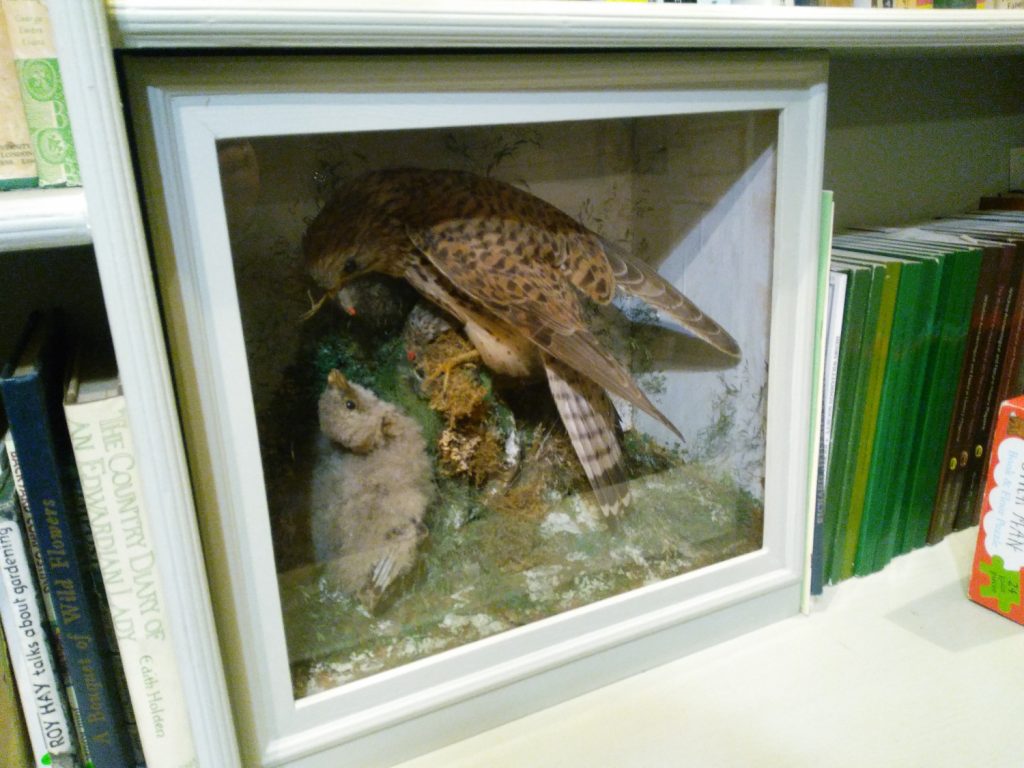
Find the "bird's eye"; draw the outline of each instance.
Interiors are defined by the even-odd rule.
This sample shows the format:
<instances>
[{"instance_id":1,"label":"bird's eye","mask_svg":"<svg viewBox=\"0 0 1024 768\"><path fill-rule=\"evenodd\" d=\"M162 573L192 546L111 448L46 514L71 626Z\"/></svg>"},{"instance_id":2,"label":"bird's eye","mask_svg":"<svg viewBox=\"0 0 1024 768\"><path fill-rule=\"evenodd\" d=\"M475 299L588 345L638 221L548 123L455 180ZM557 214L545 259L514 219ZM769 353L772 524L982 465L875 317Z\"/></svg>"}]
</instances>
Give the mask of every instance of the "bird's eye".
<instances>
[{"instance_id":1,"label":"bird's eye","mask_svg":"<svg viewBox=\"0 0 1024 768\"><path fill-rule=\"evenodd\" d=\"M354 258L348 258L343 266L343 271L347 274L351 274L357 270L357 264Z\"/></svg>"},{"instance_id":2,"label":"bird's eye","mask_svg":"<svg viewBox=\"0 0 1024 768\"><path fill-rule=\"evenodd\" d=\"M345 407L349 410L353 410L357 407L356 406L355 402L351 400L347 400L345 403Z\"/></svg>"}]
</instances>

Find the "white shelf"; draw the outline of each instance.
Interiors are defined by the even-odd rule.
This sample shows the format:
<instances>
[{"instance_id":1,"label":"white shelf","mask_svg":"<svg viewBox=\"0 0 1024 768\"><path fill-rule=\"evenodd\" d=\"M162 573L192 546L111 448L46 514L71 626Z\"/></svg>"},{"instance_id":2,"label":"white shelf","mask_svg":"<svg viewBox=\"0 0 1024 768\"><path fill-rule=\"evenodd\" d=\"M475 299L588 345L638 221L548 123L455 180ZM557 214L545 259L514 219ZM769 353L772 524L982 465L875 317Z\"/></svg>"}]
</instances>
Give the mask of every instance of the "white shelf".
<instances>
[{"instance_id":1,"label":"white shelf","mask_svg":"<svg viewBox=\"0 0 1024 768\"><path fill-rule=\"evenodd\" d=\"M502 0L94 0L51 0L83 170L90 182L97 262L109 302L107 310L137 436L146 502L153 512L153 536L168 594L167 606L178 655L188 661L181 675L202 766L239 766L236 725L244 735L252 725L232 716L196 520L160 313L151 273L108 33L122 50L247 49L577 48L806 49L877 53L932 51L938 56L995 51L1024 52L1024 12L908 11L753 6L709 7L590 2L506 2ZM616 766L728 765L775 766L1020 766L1019 706L1024 688L1024 629L965 601L963 594L973 531L898 561L881 574L842 585L826 594L827 609L788 621L626 680L407 763L404 768ZM90 242L90 228L80 189L0 198L0 250ZM999 107L969 113L964 122L982 133ZM861 122L839 125L856 152ZM940 134L938 146L969 146ZM961 124L944 112L942 119L957 129Z\"/></svg>"},{"instance_id":2,"label":"white shelf","mask_svg":"<svg viewBox=\"0 0 1024 768\"><path fill-rule=\"evenodd\" d=\"M890 766L944 768L1020 766L1019 713L1024 694L1024 628L968 601L966 587L977 532L973 529L951 536L939 545L900 558L880 573L827 589L819 607L808 617L796 617L545 710L409 762L399 768L466 768L612 766L623 768L682 765L775 768Z\"/></svg>"},{"instance_id":3,"label":"white shelf","mask_svg":"<svg viewBox=\"0 0 1024 768\"><path fill-rule=\"evenodd\" d=\"M751 5L715 6L549 1L539 2L382 0L372 3L349 0L266 0L256 3L239 0L110 0L114 45L127 48L248 47L310 48L432 46L458 48L485 46L549 48L566 47L806 48L840 50L955 49L977 52L981 49L1020 50L1024 45L1024 13L1017 11L931 11Z\"/></svg>"},{"instance_id":4,"label":"white shelf","mask_svg":"<svg viewBox=\"0 0 1024 768\"><path fill-rule=\"evenodd\" d=\"M11 191L0 193L0 252L4 252L83 245L91 243L85 196L82 188L56 188Z\"/></svg>"}]
</instances>

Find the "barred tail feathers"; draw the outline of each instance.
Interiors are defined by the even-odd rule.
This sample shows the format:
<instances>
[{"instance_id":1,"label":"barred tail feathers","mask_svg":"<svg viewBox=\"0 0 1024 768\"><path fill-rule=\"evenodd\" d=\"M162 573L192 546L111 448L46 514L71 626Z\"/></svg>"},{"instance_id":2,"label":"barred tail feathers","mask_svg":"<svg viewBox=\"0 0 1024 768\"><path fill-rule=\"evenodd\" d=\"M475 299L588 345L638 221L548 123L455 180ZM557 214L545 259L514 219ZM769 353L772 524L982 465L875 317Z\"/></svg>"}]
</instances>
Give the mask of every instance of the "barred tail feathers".
<instances>
[{"instance_id":1,"label":"barred tail feathers","mask_svg":"<svg viewBox=\"0 0 1024 768\"><path fill-rule=\"evenodd\" d=\"M550 388L560 414L577 455L594 491L601 510L607 516L619 515L630 503L630 493L619 439L618 416L610 399L603 388L546 354L544 362Z\"/></svg>"}]
</instances>

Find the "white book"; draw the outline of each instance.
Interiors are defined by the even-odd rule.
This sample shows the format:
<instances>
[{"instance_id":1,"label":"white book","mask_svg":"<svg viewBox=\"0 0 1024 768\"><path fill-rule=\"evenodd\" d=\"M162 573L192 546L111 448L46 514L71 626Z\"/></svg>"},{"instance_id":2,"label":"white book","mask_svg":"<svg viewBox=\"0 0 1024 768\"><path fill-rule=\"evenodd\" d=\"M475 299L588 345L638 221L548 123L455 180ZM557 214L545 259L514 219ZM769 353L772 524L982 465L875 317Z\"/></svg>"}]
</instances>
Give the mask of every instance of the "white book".
<instances>
[{"instance_id":1,"label":"white book","mask_svg":"<svg viewBox=\"0 0 1024 768\"><path fill-rule=\"evenodd\" d=\"M826 326L825 353L825 373L824 377L822 438L823 452L825 459L822 475L823 482L827 482L827 459L830 454L832 439L832 426L836 389L847 283L847 274L833 271L829 275L829 287Z\"/></svg>"},{"instance_id":2,"label":"white book","mask_svg":"<svg viewBox=\"0 0 1024 768\"><path fill-rule=\"evenodd\" d=\"M74 731L63 693L63 686L56 668L48 634L46 617L37 584L29 546L19 521L20 511L10 472L3 470L4 461L0 458L0 622L7 639L12 666L33 753L37 765L73 766L76 753Z\"/></svg>"},{"instance_id":3,"label":"white book","mask_svg":"<svg viewBox=\"0 0 1024 768\"><path fill-rule=\"evenodd\" d=\"M147 768L193 768L198 764L180 681L180 665L171 642L164 604L164 593L150 536L147 514L143 504L131 430L128 423L125 404L117 377L78 376L77 371L68 386L64 409L98 560Z\"/></svg>"}]
</instances>

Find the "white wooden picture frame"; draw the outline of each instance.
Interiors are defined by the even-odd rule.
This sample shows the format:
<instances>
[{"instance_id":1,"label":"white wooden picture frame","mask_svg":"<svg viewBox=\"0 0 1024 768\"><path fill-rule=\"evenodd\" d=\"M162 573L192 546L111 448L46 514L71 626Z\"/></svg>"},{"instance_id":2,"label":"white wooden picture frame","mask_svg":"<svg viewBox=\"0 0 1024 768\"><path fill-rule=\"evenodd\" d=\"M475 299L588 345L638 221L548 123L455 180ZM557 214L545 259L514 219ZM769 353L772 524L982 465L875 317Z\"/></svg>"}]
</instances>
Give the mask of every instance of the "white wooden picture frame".
<instances>
[{"instance_id":1,"label":"white wooden picture frame","mask_svg":"<svg viewBox=\"0 0 1024 768\"><path fill-rule=\"evenodd\" d=\"M126 68L151 234L218 631L246 765L387 765L799 611L803 575L814 416L815 309L819 300L818 228L825 111L825 65L820 57L759 54L491 54L453 56L408 55L272 57L128 58ZM304 698L293 697L246 350L217 158L217 141L456 126L675 116L691 118L768 113L775 128L769 325L766 344L767 390L764 461L764 530L760 549Z\"/></svg>"}]
</instances>

